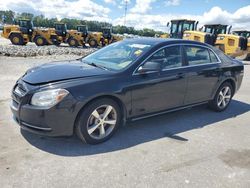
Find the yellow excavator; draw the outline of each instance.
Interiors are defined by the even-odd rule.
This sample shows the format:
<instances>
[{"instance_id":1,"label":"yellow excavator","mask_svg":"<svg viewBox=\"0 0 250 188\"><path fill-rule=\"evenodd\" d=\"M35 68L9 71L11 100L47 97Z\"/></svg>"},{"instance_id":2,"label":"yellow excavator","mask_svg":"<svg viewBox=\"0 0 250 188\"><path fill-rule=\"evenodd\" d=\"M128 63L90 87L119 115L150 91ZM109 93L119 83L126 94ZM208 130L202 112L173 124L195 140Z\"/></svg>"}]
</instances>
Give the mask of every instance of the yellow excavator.
<instances>
[{"instance_id":1,"label":"yellow excavator","mask_svg":"<svg viewBox=\"0 0 250 188\"><path fill-rule=\"evenodd\" d=\"M11 25L6 25L3 27L3 31L1 35L3 37L10 40L12 44L17 45L25 45L29 42L35 42L36 46L51 45L55 43L56 43L56 34L54 30L50 28L46 29L38 28L34 28L33 25L32 21L27 19L21 19L16 22L19 24Z\"/></svg>"}]
</instances>

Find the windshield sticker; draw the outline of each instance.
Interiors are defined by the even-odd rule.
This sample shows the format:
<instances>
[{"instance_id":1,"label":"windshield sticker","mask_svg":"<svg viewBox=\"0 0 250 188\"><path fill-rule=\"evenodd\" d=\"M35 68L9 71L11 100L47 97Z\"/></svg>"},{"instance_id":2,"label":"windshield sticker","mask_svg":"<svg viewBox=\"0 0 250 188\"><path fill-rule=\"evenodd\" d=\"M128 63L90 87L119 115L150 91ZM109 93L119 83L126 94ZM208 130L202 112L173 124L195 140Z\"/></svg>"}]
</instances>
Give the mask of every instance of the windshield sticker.
<instances>
[{"instance_id":1,"label":"windshield sticker","mask_svg":"<svg viewBox=\"0 0 250 188\"><path fill-rule=\"evenodd\" d=\"M140 50L137 50L133 53L137 56L138 56L144 51Z\"/></svg>"}]
</instances>

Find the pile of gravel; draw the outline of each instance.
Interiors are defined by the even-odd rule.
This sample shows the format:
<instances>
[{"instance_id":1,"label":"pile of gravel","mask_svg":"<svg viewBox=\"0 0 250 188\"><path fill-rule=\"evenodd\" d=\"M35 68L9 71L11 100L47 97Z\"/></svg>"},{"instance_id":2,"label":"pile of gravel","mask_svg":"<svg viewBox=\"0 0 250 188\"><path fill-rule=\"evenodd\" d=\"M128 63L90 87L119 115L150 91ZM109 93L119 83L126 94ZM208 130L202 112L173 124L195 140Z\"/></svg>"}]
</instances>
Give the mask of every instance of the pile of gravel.
<instances>
[{"instance_id":1,"label":"pile of gravel","mask_svg":"<svg viewBox=\"0 0 250 188\"><path fill-rule=\"evenodd\" d=\"M0 45L0 56L22 57L30 57L39 56L58 55L72 55L85 56L93 52L98 49L90 48L73 48L65 46L62 46L58 47L53 45L47 46L41 46L39 47L34 45L18 46L13 45L9 44L10 45Z\"/></svg>"}]
</instances>

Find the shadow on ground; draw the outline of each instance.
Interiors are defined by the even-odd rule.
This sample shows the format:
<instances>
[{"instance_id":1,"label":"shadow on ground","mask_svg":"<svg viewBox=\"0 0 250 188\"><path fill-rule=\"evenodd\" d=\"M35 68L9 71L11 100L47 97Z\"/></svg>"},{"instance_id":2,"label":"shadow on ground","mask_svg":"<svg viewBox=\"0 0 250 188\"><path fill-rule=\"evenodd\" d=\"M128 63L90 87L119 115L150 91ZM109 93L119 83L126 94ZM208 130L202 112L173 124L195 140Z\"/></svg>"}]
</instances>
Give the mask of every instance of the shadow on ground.
<instances>
[{"instance_id":1,"label":"shadow on ground","mask_svg":"<svg viewBox=\"0 0 250 188\"><path fill-rule=\"evenodd\" d=\"M70 137L59 137L57 138L41 137L22 130L21 131L22 134L27 141L34 146L46 152L63 156L77 156L98 154L120 150L132 147L136 145L160 139L174 139L185 142L193 138L184 138L177 135L177 134L196 129L202 128L206 126L216 126L216 123L227 119L232 118L250 111L250 104L245 103L235 100L234 99L227 110L220 113L211 111L204 106L195 107L193 108L167 114L130 123L129 123L124 127L120 128L112 138L106 142L98 145L91 145L83 144L76 136Z\"/></svg>"}]
</instances>

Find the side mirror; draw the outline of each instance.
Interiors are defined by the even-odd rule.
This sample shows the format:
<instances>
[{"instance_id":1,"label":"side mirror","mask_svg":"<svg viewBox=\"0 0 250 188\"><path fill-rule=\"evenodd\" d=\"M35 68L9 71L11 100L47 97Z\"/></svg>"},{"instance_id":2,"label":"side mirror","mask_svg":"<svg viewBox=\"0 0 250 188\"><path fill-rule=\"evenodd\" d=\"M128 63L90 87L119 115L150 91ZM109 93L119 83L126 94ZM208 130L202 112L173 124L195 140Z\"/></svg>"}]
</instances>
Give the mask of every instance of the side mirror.
<instances>
[{"instance_id":1,"label":"side mirror","mask_svg":"<svg viewBox=\"0 0 250 188\"><path fill-rule=\"evenodd\" d=\"M168 28L170 24L170 23L168 21L167 26Z\"/></svg>"},{"instance_id":2,"label":"side mirror","mask_svg":"<svg viewBox=\"0 0 250 188\"><path fill-rule=\"evenodd\" d=\"M154 71L155 72L156 72L160 71L161 67L161 64L158 62L149 61L147 62L143 65L139 67L137 72L141 74L143 74Z\"/></svg>"}]
</instances>

